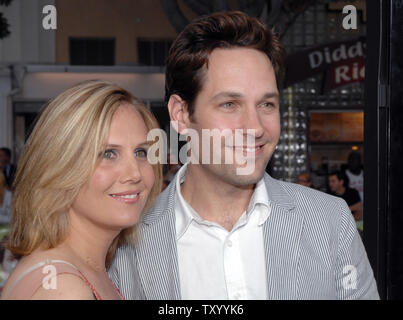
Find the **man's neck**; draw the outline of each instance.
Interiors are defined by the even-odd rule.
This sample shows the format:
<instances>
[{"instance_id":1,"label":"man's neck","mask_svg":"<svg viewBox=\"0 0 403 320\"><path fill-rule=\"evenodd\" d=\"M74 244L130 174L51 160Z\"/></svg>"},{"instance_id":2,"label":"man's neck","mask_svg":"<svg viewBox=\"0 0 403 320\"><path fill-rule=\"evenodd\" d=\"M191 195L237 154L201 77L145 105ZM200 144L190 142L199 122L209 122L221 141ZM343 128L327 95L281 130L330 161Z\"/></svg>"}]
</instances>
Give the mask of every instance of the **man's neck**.
<instances>
[{"instance_id":1,"label":"man's neck","mask_svg":"<svg viewBox=\"0 0 403 320\"><path fill-rule=\"evenodd\" d=\"M200 170L192 170L192 166L188 166L185 181L181 187L181 193L183 197L198 214L204 220L215 222L223 226L226 230L230 231L239 219L243 212L247 209L253 193L255 185L243 187L238 187L227 183L221 180L213 179Z\"/></svg>"}]
</instances>

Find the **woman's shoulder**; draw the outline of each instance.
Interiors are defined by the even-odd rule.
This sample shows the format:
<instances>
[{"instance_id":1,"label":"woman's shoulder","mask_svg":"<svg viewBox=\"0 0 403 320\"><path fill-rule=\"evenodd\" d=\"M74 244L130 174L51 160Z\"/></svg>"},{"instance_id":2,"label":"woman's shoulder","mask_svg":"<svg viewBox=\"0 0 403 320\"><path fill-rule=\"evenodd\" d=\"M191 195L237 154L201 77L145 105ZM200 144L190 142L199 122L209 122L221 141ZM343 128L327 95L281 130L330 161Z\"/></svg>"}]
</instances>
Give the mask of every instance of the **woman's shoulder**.
<instances>
[{"instance_id":1,"label":"woman's shoulder","mask_svg":"<svg viewBox=\"0 0 403 320\"><path fill-rule=\"evenodd\" d=\"M53 277L49 275L47 280L42 282L42 284L35 292L31 297L31 299L36 300L93 300L95 299L94 295L92 291L86 283L79 277L73 274L67 273L61 273L63 274L58 274Z\"/></svg>"},{"instance_id":2,"label":"woman's shoulder","mask_svg":"<svg viewBox=\"0 0 403 320\"><path fill-rule=\"evenodd\" d=\"M93 299L92 291L83 280L81 274L75 266L68 261L68 257L62 255L56 250L38 250L29 255L22 258L10 276L3 290L2 298L11 299L70 299L87 299L85 298Z\"/></svg>"}]
</instances>

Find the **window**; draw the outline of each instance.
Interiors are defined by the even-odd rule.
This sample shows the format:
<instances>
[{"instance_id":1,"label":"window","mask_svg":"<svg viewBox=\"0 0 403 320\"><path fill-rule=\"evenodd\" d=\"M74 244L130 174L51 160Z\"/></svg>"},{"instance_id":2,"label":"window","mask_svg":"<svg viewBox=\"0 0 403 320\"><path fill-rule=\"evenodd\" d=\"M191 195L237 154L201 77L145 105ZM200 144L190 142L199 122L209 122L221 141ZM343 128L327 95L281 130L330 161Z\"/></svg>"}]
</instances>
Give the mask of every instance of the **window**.
<instances>
[{"instance_id":1,"label":"window","mask_svg":"<svg viewBox=\"0 0 403 320\"><path fill-rule=\"evenodd\" d=\"M115 65L115 39L111 38L70 38L70 65Z\"/></svg>"},{"instance_id":2,"label":"window","mask_svg":"<svg viewBox=\"0 0 403 320\"><path fill-rule=\"evenodd\" d=\"M171 40L158 40L142 39L138 39L137 45L138 47L138 60L139 64L151 66L164 66L166 58L168 54L169 49L173 41Z\"/></svg>"}]
</instances>

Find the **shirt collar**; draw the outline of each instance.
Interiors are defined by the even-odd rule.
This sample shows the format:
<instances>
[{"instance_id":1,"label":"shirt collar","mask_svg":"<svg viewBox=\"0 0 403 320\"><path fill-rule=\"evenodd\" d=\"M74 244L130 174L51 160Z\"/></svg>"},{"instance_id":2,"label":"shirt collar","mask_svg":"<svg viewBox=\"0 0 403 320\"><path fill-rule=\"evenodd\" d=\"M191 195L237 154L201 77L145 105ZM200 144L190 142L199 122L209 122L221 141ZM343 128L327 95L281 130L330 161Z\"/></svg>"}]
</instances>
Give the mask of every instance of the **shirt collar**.
<instances>
[{"instance_id":1,"label":"shirt collar","mask_svg":"<svg viewBox=\"0 0 403 320\"><path fill-rule=\"evenodd\" d=\"M253 193L247 210L247 214L250 214L254 210L257 205L262 205L266 207L266 210L260 210L259 225L263 224L266 220L268 217L270 213L270 207L268 194L265 182L263 176L256 185L255 189Z\"/></svg>"},{"instance_id":2,"label":"shirt collar","mask_svg":"<svg viewBox=\"0 0 403 320\"><path fill-rule=\"evenodd\" d=\"M181 193L181 184L185 181L187 164L186 162L179 170L176 176L175 184L176 192L176 203L175 207L176 215L176 228L177 240L185 233L191 222L197 214L185 200Z\"/></svg>"},{"instance_id":3,"label":"shirt collar","mask_svg":"<svg viewBox=\"0 0 403 320\"><path fill-rule=\"evenodd\" d=\"M176 229L177 239L179 239L186 231L192 221L193 220L207 225L214 224L202 219L194 209L186 202L181 193L181 185L186 179L187 162L179 170L176 176L175 184L176 192L176 204L175 208L176 212ZM259 210L260 215L258 221L259 226L265 222L270 213L270 207L268 194L264 178L262 177L257 184L253 193L248 207L246 211L246 218L249 218L251 211L252 213L257 205L264 205L267 210Z\"/></svg>"}]
</instances>

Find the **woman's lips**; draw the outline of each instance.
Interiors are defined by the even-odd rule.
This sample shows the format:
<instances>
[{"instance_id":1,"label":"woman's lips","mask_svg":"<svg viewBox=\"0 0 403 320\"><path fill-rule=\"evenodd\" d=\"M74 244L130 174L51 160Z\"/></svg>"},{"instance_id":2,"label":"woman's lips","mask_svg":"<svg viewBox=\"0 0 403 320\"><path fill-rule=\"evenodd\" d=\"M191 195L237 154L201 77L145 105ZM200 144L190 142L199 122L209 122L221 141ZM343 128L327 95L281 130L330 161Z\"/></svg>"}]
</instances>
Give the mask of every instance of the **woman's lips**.
<instances>
[{"instance_id":1,"label":"woman's lips","mask_svg":"<svg viewBox=\"0 0 403 320\"><path fill-rule=\"evenodd\" d=\"M137 192L126 192L115 194L110 194L111 197L116 200L122 202L130 204L135 203L139 200L139 191L135 191Z\"/></svg>"}]
</instances>

